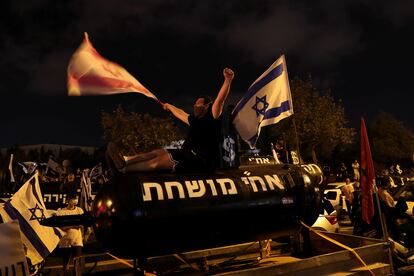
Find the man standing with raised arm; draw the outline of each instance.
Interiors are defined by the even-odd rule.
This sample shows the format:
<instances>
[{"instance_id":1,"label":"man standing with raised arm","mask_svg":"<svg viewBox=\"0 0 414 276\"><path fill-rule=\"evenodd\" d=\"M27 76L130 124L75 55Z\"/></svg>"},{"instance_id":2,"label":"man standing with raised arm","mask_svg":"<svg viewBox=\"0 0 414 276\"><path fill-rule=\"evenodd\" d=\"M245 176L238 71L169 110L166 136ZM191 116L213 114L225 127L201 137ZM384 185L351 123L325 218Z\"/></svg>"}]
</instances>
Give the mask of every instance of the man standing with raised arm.
<instances>
[{"instance_id":1,"label":"man standing with raised arm","mask_svg":"<svg viewBox=\"0 0 414 276\"><path fill-rule=\"evenodd\" d=\"M234 77L234 72L227 67L223 71L224 81L214 101L209 97L205 96L199 97L194 104L194 113L191 115L173 105L166 103L163 106L165 110L169 111L176 117L189 126L189 130L182 149L175 150L157 149L149 152L127 157L122 156L115 144L109 143L106 151L107 155L119 172L164 170L175 171L189 171L212 170L218 165L219 159L219 154L220 132L221 128L220 119L225 102L230 90L231 83Z\"/></svg>"}]
</instances>

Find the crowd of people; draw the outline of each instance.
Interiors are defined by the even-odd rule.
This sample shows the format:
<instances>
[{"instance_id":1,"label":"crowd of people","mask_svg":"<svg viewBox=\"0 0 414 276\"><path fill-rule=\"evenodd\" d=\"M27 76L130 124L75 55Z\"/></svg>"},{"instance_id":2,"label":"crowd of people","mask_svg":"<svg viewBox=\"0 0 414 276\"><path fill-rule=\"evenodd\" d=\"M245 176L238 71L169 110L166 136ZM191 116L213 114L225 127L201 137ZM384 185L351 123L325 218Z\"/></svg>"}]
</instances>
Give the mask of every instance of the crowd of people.
<instances>
[{"instance_id":1,"label":"crowd of people","mask_svg":"<svg viewBox=\"0 0 414 276\"><path fill-rule=\"evenodd\" d=\"M108 172L102 169L101 163L93 168L87 168L83 169L77 168L76 170L72 169L71 162L68 160L63 160L61 168L56 176L57 177L49 177L43 172L39 172L39 177L42 181L53 185L52 181L60 184L59 189L63 194L66 194L66 205L58 209L55 214L56 216L81 215L86 211L79 206L79 201L82 177L84 181L89 181L96 186L95 190L99 190L108 180ZM83 225L78 225L76 226L64 227L60 228L65 232L59 243L59 249L63 262L63 269L64 275L70 275L70 265L74 265L75 269L79 269L80 265L79 258L82 254L83 241L87 239L89 228L84 229Z\"/></svg>"},{"instance_id":2,"label":"crowd of people","mask_svg":"<svg viewBox=\"0 0 414 276\"><path fill-rule=\"evenodd\" d=\"M38 173L38 178L42 187L48 188L47 187L55 185L59 185L59 191L63 194L73 194L80 190L81 179L84 173L88 178L89 176L95 191L98 190L108 181L108 170L104 170L101 163L92 168L78 168L74 169L69 159L65 159L55 167L51 167L47 164L38 164L34 162L31 162L33 167L27 168L23 168L19 165L30 162L22 162L17 165L13 171L15 180L13 185L10 188L10 193L16 192L35 171Z\"/></svg>"},{"instance_id":3,"label":"crowd of people","mask_svg":"<svg viewBox=\"0 0 414 276\"><path fill-rule=\"evenodd\" d=\"M408 207L406 200L402 197L394 198L393 194L400 189L402 185L411 185L409 181L408 183L394 181L401 178L402 170L398 164L391 165L389 169L383 170L375 179L376 188L373 195L374 209L374 215L371 222L368 225L362 218L362 198L360 178L360 166L356 159L352 164L353 174L349 173L344 163L341 164L340 171L338 175L346 183L340 188L341 193L345 200L346 209L351 223L353 227L353 235L381 238L383 235L383 228L381 224L381 218L386 228L390 237L401 243L408 248L414 248L414 218L407 213ZM378 203L375 197L378 196ZM379 216L381 211L382 217Z\"/></svg>"},{"instance_id":4,"label":"crowd of people","mask_svg":"<svg viewBox=\"0 0 414 276\"><path fill-rule=\"evenodd\" d=\"M104 169L100 163L92 168L78 168L74 169L70 161L66 159L60 163L53 161L53 164L44 164L32 162L21 162L14 164L13 171L14 184L10 186L10 193L15 193L34 173L38 174L39 183L42 193L60 193L64 195L64 201L57 203L53 203L57 206L61 204L60 208L48 206L46 201L46 208L57 209L52 215L60 216L73 215L81 215L87 210L83 204L78 204L83 195L82 192L82 181L88 182L90 190L98 191L108 180L108 171ZM63 275L71 275L70 269L70 265L78 266L80 263L75 261L81 256L82 252L83 242L88 239L89 233L91 229L85 228L81 225L65 227L60 228L65 232L59 243L57 255L62 256L63 264ZM31 272L42 267L42 263L34 266L30 265ZM29 258L29 265L31 263Z\"/></svg>"},{"instance_id":5,"label":"crowd of people","mask_svg":"<svg viewBox=\"0 0 414 276\"><path fill-rule=\"evenodd\" d=\"M82 168L73 169L69 160L63 160L60 168L55 175L49 174L46 168L36 167L41 183L59 183L59 190L66 195L66 206L57 210L56 215L61 216L68 215L81 214L85 211L78 207L78 196L82 177L86 174L98 186L97 191L108 179L108 171L103 170L102 166L91 168ZM378 194L381 208L387 216L386 222L393 235L397 235L402 231L411 231L410 237L407 241L414 246L414 221L405 215L407 205L402 201L395 202L389 191L395 184L391 176L401 175L402 171L399 164L394 164L388 169L383 171L382 175L377 178ZM366 235L369 226L362 221L361 214L362 203L360 181L360 164L356 159L351 165L352 170L348 170L346 165L342 162L337 176L339 180L346 182L341 188L341 192L344 197L350 221L354 227L354 235ZM83 244L84 230L82 226L63 228L65 235L58 244L62 251L64 272L67 273L70 262L75 258L80 256ZM110 144L107 153L114 169L121 173L132 171L140 171L144 163L160 156L152 153L141 154L128 159L120 155L116 146ZM192 158L200 158L190 150L189 151L173 152L163 151L168 161L167 169L175 171L185 171L192 167L188 160ZM280 163L293 163L292 157L287 150L283 139L278 139L272 147L275 158ZM211 108L204 98L199 98L195 105L195 109L201 106L204 113L213 118ZM376 221L379 218L374 218L372 225L379 225ZM191 117L187 115L187 120L196 120ZM190 158L187 153L194 155ZM179 166L189 165L188 168ZM170 105L169 110L173 112Z\"/></svg>"}]
</instances>

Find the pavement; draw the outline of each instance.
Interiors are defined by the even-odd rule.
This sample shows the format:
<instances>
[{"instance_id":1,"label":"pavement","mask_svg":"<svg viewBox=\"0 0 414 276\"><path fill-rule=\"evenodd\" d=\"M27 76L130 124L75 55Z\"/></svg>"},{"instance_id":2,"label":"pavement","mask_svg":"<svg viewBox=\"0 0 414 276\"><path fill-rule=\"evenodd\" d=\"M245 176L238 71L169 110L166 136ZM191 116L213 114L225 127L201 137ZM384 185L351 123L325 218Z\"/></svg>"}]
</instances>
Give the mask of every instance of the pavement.
<instances>
[{"instance_id":1,"label":"pavement","mask_svg":"<svg viewBox=\"0 0 414 276\"><path fill-rule=\"evenodd\" d=\"M131 269L128 266L113 258L107 254L105 252L98 242L91 241L84 244L82 255L82 261L81 265L82 269L82 274L89 274L93 272L100 272L121 269ZM40 275L45 275L54 276L63 275L62 257L60 249L56 248L46 259L43 267L40 271ZM70 269L74 276L74 266L71 264ZM126 262L132 267L132 259ZM112 275L123 275L116 272L116 274L109 274Z\"/></svg>"},{"instance_id":2,"label":"pavement","mask_svg":"<svg viewBox=\"0 0 414 276\"><path fill-rule=\"evenodd\" d=\"M148 264L149 270L156 269L160 271L167 272L167 274L184 275L210 270L219 271L224 271L241 267L257 266L260 262L260 251L258 242L251 242L242 244L178 254L160 256L148 258ZM116 256L106 254L97 242L90 242L84 246L83 255L83 261L80 268L82 276L88 274L100 275L133 275L133 268L134 260L131 259L127 260L116 259ZM40 271L40 275L45 275L54 276L63 275L62 266L62 259L58 248L46 259L44 267ZM288 244L272 242L270 256L279 256L287 251L286 246ZM70 267L72 275L76 275L73 266ZM150 273L145 274L150 276Z\"/></svg>"},{"instance_id":3,"label":"pavement","mask_svg":"<svg viewBox=\"0 0 414 276\"><path fill-rule=\"evenodd\" d=\"M204 271L207 269L223 270L225 271L235 267L248 267L269 264L270 258L260 260L260 250L257 242L253 242L212 249L203 250L180 254L176 254L151 258L148 259L149 268L155 268L177 275ZM134 262L132 259L126 260L116 259L116 256L112 256L106 253L99 243L95 241L86 242L83 251L83 259L81 265L82 275L90 274L99 275L133 275L133 266ZM54 276L63 275L62 266L62 257L58 248L46 259L44 266L38 275L45 275ZM270 253L270 257L277 258L277 262L287 261L291 261L290 251L288 244L272 241L272 249ZM346 218L339 221L340 228L339 233L346 234L352 234L353 228L351 222ZM72 275L75 275L73 266L71 266Z\"/></svg>"}]
</instances>

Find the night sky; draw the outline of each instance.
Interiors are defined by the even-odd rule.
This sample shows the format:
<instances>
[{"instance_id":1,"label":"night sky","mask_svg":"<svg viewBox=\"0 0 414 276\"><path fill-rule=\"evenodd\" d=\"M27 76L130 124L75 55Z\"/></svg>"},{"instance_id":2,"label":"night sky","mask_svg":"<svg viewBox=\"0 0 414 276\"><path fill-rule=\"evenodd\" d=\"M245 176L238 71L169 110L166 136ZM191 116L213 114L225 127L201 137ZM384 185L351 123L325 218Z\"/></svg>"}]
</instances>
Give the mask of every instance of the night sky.
<instances>
[{"instance_id":1,"label":"night sky","mask_svg":"<svg viewBox=\"0 0 414 276\"><path fill-rule=\"evenodd\" d=\"M319 90L330 89L337 100L341 99L351 126L358 128L359 119L363 114L369 121L379 110L391 113L408 127L414 130L412 65L414 61L414 1L278 1L264 0L244 1L224 0L118 1L60 1L54 0L20 1L2 1L2 12L0 18L0 147L18 144L54 143L76 145L103 145L100 115L102 110L110 112L120 103L126 110L165 116L166 112L154 101L136 93L97 97L68 97L66 87L66 70L70 57L81 43L84 31L88 32L91 42L102 56L123 66L162 101L174 104L190 112L193 101L199 95L208 94L215 96L223 80L222 69L227 66L236 71L228 104L235 104L251 83L265 71L281 54L285 54L290 78L297 76L304 78L311 76L314 84Z\"/></svg>"}]
</instances>

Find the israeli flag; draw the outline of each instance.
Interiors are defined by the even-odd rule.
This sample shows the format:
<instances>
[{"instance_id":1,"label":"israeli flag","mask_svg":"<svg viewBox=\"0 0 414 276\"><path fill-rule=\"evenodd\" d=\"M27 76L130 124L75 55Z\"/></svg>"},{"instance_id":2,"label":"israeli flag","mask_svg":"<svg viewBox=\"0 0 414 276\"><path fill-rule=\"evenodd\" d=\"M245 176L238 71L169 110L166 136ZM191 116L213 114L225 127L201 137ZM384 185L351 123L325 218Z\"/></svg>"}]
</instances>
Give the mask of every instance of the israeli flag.
<instances>
[{"instance_id":1,"label":"israeli flag","mask_svg":"<svg viewBox=\"0 0 414 276\"><path fill-rule=\"evenodd\" d=\"M243 140L249 144L250 148L254 148L260 133L261 127L277 123L281 120L293 114L293 106L290 89L286 64L284 55L282 55L251 85L243 97L238 103L232 112L232 119L236 129Z\"/></svg>"},{"instance_id":2,"label":"israeli flag","mask_svg":"<svg viewBox=\"0 0 414 276\"><path fill-rule=\"evenodd\" d=\"M92 198L91 177L86 174L88 173L84 171L82 174L81 183L81 190L80 207L84 210L88 212L91 210L92 202ZM93 171L95 168L91 170Z\"/></svg>"},{"instance_id":3,"label":"israeli flag","mask_svg":"<svg viewBox=\"0 0 414 276\"><path fill-rule=\"evenodd\" d=\"M27 257L30 258L33 265L40 263L42 261L54 250L64 233L59 228L42 226L40 223L43 219L50 217L44 203L40 189L37 171L4 205L2 209L0 209L0 214L4 222L15 220L19 222L22 240L27 249Z\"/></svg>"}]
</instances>

